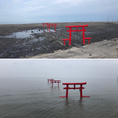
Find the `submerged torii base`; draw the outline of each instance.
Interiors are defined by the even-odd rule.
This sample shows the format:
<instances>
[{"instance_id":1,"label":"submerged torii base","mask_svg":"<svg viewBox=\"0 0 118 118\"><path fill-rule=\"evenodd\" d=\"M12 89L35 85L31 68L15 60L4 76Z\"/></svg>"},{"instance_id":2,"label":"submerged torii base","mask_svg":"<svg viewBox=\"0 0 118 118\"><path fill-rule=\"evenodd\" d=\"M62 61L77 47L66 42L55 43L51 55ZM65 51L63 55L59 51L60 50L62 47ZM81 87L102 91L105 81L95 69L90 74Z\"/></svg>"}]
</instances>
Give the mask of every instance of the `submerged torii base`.
<instances>
[{"instance_id":1,"label":"submerged torii base","mask_svg":"<svg viewBox=\"0 0 118 118\"><path fill-rule=\"evenodd\" d=\"M51 81L52 85L52 89L53 88L53 84L56 83L58 84L58 89L59 87L59 83L61 83L61 80L53 80Z\"/></svg>"},{"instance_id":2,"label":"submerged torii base","mask_svg":"<svg viewBox=\"0 0 118 118\"><path fill-rule=\"evenodd\" d=\"M48 83L51 83L52 84L52 88L53 88L53 84L56 83L58 84L58 89L59 87L60 82L61 84L61 80L48 79Z\"/></svg>"},{"instance_id":3,"label":"submerged torii base","mask_svg":"<svg viewBox=\"0 0 118 118\"><path fill-rule=\"evenodd\" d=\"M85 88L82 86L87 84L87 82L84 82L80 83L64 83L62 84L67 86L63 89L66 89L66 96L59 96L62 98L68 98L68 93L69 89L75 89L73 90L78 89L80 90L80 98L87 97L91 97L89 96L83 96L83 91L81 91ZM69 87L69 85L73 85L73 87ZM77 85L81 85L79 87L75 86Z\"/></svg>"}]
</instances>

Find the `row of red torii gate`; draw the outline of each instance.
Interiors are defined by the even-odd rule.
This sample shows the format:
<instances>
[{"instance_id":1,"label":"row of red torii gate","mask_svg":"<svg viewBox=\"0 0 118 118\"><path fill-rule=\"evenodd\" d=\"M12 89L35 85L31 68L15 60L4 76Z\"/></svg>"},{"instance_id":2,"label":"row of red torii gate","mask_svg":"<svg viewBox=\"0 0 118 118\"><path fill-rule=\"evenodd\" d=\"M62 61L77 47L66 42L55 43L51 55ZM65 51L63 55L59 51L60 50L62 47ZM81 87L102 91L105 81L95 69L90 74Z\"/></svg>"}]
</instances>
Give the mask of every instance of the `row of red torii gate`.
<instances>
[{"instance_id":1,"label":"row of red torii gate","mask_svg":"<svg viewBox=\"0 0 118 118\"><path fill-rule=\"evenodd\" d=\"M64 45L66 45L66 41L69 41L68 45L69 43L69 47L71 45L72 33L73 32L82 32L83 45L85 45L85 41L87 40L89 45L91 39L93 38L89 37L85 37L85 33L86 31L85 27L88 27L88 23L87 25L76 25L68 26L64 26L67 28L67 32L69 32L69 38L63 39L62 40L64 41ZM43 27L44 30L46 25L48 31L50 32L50 28L53 27L54 27L54 31L56 32L56 30L57 24L55 23L42 23ZM74 28L74 29L73 30L73 28ZM79 29L80 28L82 29Z\"/></svg>"},{"instance_id":2,"label":"row of red torii gate","mask_svg":"<svg viewBox=\"0 0 118 118\"><path fill-rule=\"evenodd\" d=\"M89 96L83 96L83 89L84 89L86 88L82 86L87 84L87 82L82 82L80 83L62 83L62 85L63 85L67 86L63 88L66 90L66 95L64 96L59 96L62 98L68 98L69 89L73 90L72 89L74 90L77 89L81 90L80 91L80 98L87 97L91 97ZM58 89L59 87L60 82L61 83L61 80L48 79L48 84L49 82L52 86L53 89L54 84L58 84Z\"/></svg>"}]
</instances>

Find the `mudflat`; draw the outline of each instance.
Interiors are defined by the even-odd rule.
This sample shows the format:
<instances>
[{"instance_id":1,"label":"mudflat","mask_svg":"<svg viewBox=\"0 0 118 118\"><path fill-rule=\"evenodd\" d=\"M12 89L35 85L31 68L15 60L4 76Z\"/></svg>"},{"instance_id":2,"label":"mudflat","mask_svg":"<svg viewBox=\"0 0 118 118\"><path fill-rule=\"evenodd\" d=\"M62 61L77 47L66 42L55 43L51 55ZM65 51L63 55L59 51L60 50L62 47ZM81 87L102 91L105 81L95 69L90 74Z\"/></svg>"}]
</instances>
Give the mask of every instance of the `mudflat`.
<instances>
[{"instance_id":1,"label":"mudflat","mask_svg":"<svg viewBox=\"0 0 118 118\"><path fill-rule=\"evenodd\" d=\"M117 58L117 55L115 54L117 50L117 46L113 40L117 38L118 38L118 33L116 29L117 29L118 25L117 23L107 22L76 22L68 23L64 22L66 23L55 23L57 24L57 28L56 33L53 29L53 27L51 28L51 32L46 31L46 26L45 28L45 32L44 30L41 23L33 24L6 24L0 25L0 58L36 58L42 58L42 54L48 54L48 55L52 54L51 58L55 58L60 57L58 58L63 58L63 51L72 50L75 48L80 49L86 47L86 44L84 47L82 44L82 36L80 32L73 32L72 35L72 45L68 47L68 43L65 47L63 43L63 38L68 38L69 36L68 32L65 31L68 30L64 27L66 26L73 25L83 25L88 24L88 26L86 29L86 37L92 37L91 41L91 45L87 47L89 52L87 55L83 50L82 54L78 53L74 53L74 57L73 55L73 51L70 51L69 54L71 56L65 55L64 58L69 58L73 57L80 58L89 58L87 57L94 58ZM59 50L60 51L61 50L60 56L55 56L54 52ZM111 41L111 45L115 45L112 47L116 47L115 51L114 53L114 48L112 49L110 45L110 39ZM104 48L97 48L97 46L102 45L103 42ZM94 54L90 51L97 50ZM100 51L101 53L101 50L106 53L99 54ZM50 58L50 56L44 56L44 58ZM95 42L98 42L96 46ZM107 45L107 40L108 42L109 45ZM110 53L109 51L108 47L109 49L110 47Z\"/></svg>"}]
</instances>

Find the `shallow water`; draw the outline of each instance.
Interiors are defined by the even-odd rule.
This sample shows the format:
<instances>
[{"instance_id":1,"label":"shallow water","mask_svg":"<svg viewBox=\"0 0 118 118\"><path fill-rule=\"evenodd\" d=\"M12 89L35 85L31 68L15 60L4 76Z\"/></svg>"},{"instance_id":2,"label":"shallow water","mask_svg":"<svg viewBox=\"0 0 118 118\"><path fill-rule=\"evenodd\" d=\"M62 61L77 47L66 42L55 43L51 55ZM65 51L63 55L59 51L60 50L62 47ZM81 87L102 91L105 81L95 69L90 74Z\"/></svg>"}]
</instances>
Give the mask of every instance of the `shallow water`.
<instances>
[{"instance_id":1,"label":"shallow water","mask_svg":"<svg viewBox=\"0 0 118 118\"><path fill-rule=\"evenodd\" d=\"M0 36L0 38L15 38L19 39L28 38L32 38L33 36L33 34L39 33L43 33L45 31L45 32L49 32L48 30L46 30L42 31L44 30L37 29L33 29L31 30L27 30L19 32L15 32L11 34L3 36ZM50 32L54 32L56 32L52 29L50 29Z\"/></svg>"},{"instance_id":2,"label":"shallow water","mask_svg":"<svg viewBox=\"0 0 118 118\"><path fill-rule=\"evenodd\" d=\"M11 34L2 36L1 34L0 37L1 38L13 38L20 39L29 38L33 38L34 37L33 34L38 34L46 32L49 32L48 30L47 30L34 29L30 30L27 30L19 32L15 32ZM85 34L92 34L92 32L85 32ZM56 32L52 29L50 29L50 32L54 32ZM77 32L76 33L74 32L71 34L76 34ZM56 29L58 31L62 29ZM65 30L65 32L66 32L66 31Z\"/></svg>"},{"instance_id":3,"label":"shallow water","mask_svg":"<svg viewBox=\"0 0 118 118\"><path fill-rule=\"evenodd\" d=\"M14 80L7 81L6 86L4 82L3 82L0 88L0 118L30 118L34 117L49 118L76 118L74 117L86 118L90 117L91 118L101 118L99 117L106 118L114 118L116 117L116 113L115 109L116 105L116 100L115 89L116 87L112 84L111 83L112 80L109 81L106 86L99 81L101 80L94 81L90 80L86 86L85 85L84 95L89 95L90 97L91 98L86 98L80 99L79 96L79 91L77 90L70 90L69 92L69 96L68 100L64 98L60 98L59 96L65 95L65 92L62 85L61 84L59 89L55 84L54 88L52 88L50 84L48 84L46 78L43 82L43 80ZM62 80L65 82L68 80Z\"/></svg>"},{"instance_id":4,"label":"shallow water","mask_svg":"<svg viewBox=\"0 0 118 118\"><path fill-rule=\"evenodd\" d=\"M118 79L117 67L116 61L100 60L39 60L5 60L0 60L0 67L1 68L0 75L0 118L116 118L116 98L118 95L116 96L117 83L118 83L117 79ZM69 98L67 99L58 97L65 95L65 89L64 91L62 83L59 88L55 85L53 89L49 83L48 85L47 78L53 77L55 79L59 79L63 82L87 82L87 85L84 86L83 95L86 96L90 96L90 98L86 98L80 99L79 94L79 90L69 90Z\"/></svg>"}]
</instances>

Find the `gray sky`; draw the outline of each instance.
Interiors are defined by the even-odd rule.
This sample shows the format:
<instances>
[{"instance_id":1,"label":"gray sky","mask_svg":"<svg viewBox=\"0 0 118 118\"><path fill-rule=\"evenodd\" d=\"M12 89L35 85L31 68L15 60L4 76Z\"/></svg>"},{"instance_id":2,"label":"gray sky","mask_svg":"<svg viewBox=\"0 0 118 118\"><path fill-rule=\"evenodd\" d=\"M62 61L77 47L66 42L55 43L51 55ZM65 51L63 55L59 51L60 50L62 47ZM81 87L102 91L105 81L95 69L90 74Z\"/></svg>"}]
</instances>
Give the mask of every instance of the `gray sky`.
<instances>
[{"instance_id":1,"label":"gray sky","mask_svg":"<svg viewBox=\"0 0 118 118\"><path fill-rule=\"evenodd\" d=\"M118 80L118 64L116 60L111 60L105 59L107 60L102 59L98 60L96 59L92 59L86 60L88 59L60 60L56 60L52 59L44 60L38 59L34 60L28 59L23 60L17 59L10 59L12 60L6 59L1 59L0 62L0 95L3 94L9 94L10 92L15 93L19 91L35 90L34 91L44 88L45 89L49 88L50 84L48 87L47 83L47 79L52 78L57 80L57 79L61 80L62 83L65 82L87 82L87 91L91 91L99 93L103 92L104 93L105 91L109 93L110 92L114 93L116 89L116 87ZM60 86L63 87L62 85Z\"/></svg>"},{"instance_id":2,"label":"gray sky","mask_svg":"<svg viewBox=\"0 0 118 118\"><path fill-rule=\"evenodd\" d=\"M5 24L5 23L9 24L14 23L14 24L19 23L31 23L50 22L70 22L89 21L114 21L118 20L118 16L116 13L117 10L118 12L118 0L0 0L0 24Z\"/></svg>"},{"instance_id":3,"label":"gray sky","mask_svg":"<svg viewBox=\"0 0 118 118\"><path fill-rule=\"evenodd\" d=\"M73 59L75 60L55 60L51 59L45 60L19 60L15 59L17 60L0 60L0 79L11 79L9 78L16 79L43 79L54 78L59 79L57 78L64 79L75 79L82 78L80 79L87 78L93 78L97 79L108 78L117 78L118 74L117 72L118 68L118 64L116 60L102 60L104 59L98 60L87 60L85 59L79 60Z\"/></svg>"}]
</instances>

